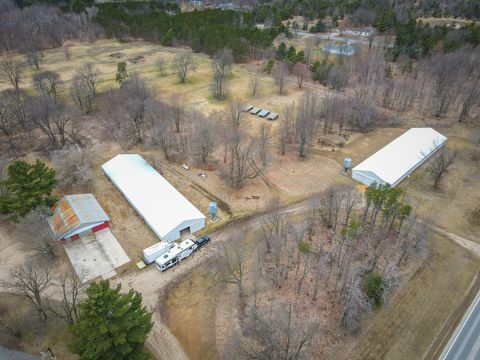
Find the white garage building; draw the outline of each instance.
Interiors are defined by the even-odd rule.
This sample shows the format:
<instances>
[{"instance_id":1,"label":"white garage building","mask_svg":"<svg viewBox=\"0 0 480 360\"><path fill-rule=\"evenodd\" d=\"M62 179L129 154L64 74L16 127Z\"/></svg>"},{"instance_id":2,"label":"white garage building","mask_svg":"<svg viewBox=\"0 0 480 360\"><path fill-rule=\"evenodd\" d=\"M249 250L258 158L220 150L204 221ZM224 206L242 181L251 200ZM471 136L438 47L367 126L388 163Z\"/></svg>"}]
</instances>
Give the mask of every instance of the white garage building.
<instances>
[{"instance_id":1,"label":"white garage building","mask_svg":"<svg viewBox=\"0 0 480 360\"><path fill-rule=\"evenodd\" d=\"M195 232L205 227L205 216L138 154L120 154L104 164L102 168L106 175L137 211L153 231L161 240L174 241L181 237L181 232Z\"/></svg>"},{"instance_id":2,"label":"white garage building","mask_svg":"<svg viewBox=\"0 0 480 360\"><path fill-rule=\"evenodd\" d=\"M352 169L352 178L367 185L375 183L381 185L388 183L394 187L407 177L440 148L445 144L447 138L438 132L431 128L411 128L403 134L362 162Z\"/></svg>"}]
</instances>

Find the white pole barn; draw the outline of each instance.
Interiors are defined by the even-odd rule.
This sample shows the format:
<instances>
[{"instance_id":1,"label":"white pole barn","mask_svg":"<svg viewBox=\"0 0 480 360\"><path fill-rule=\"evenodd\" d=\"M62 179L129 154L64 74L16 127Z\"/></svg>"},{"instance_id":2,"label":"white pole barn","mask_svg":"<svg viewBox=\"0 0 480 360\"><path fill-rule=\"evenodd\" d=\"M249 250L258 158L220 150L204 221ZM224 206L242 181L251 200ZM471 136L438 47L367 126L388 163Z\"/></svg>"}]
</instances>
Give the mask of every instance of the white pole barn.
<instances>
[{"instance_id":1,"label":"white pole barn","mask_svg":"<svg viewBox=\"0 0 480 360\"><path fill-rule=\"evenodd\" d=\"M370 185L374 183L380 185L389 184L393 187L397 185L408 176L446 143L447 138L438 132L431 128L412 128L394 140L352 169L352 178L366 185Z\"/></svg>"},{"instance_id":2,"label":"white pole barn","mask_svg":"<svg viewBox=\"0 0 480 360\"><path fill-rule=\"evenodd\" d=\"M188 200L138 154L119 154L101 166L106 175L142 217L152 230L161 240L174 241L180 238L182 231L195 232L205 227L205 216Z\"/></svg>"}]
</instances>

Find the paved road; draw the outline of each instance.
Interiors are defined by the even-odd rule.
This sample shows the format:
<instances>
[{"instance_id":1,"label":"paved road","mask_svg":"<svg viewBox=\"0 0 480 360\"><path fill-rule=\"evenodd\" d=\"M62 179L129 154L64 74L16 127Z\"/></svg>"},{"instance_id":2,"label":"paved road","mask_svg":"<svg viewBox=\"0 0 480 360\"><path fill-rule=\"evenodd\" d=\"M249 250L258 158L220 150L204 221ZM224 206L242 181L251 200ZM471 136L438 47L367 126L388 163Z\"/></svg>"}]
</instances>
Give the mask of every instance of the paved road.
<instances>
[{"instance_id":1,"label":"paved road","mask_svg":"<svg viewBox=\"0 0 480 360\"><path fill-rule=\"evenodd\" d=\"M472 303L461 322L454 333L440 357L441 360L480 360L480 292L479 292Z\"/></svg>"},{"instance_id":2,"label":"paved road","mask_svg":"<svg viewBox=\"0 0 480 360\"><path fill-rule=\"evenodd\" d=\"M365 39L356 39L348 38L340 36L336 33L313 33L302 31L298 31L296 36L303 37L318 37L323 40L327 40L340 42L344 42L349 44L369 45L368 39L364 40ZM381 41L374 40L371 45L375 47L380 47L384 48L385 46L391 48L393 47L393 44L386 44ZM262 24L257 24L256 26L262 29L266 27Z\"/></svg>"}]
</instances>

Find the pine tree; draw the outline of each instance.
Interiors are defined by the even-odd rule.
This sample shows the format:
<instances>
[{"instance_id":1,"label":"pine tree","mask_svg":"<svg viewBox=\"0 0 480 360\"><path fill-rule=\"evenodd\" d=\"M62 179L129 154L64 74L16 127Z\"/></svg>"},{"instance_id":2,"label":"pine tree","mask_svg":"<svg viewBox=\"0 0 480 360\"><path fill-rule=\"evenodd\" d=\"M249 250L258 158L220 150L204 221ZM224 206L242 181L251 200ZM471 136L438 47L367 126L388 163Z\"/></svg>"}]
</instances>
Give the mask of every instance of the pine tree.
<instances>
[{"instance_id":1,"label":"pine tree","mask_svg":"<svg viewBox=\"0 0 480 360\"><path fill-rule=\"evenodd\" d=\"M287 55L287 50L286 45L283 41L278 47L276 51L276 56L278 60L284 60Z\"/></svg>"},{"instance_id":2,"label":"pine tree","mask_svg":"<svg viewBox=\"0 0 480 360\"><path fill-rule=\"evenodd\" d=\"M92 283L86 291L88 299L80 305L80 316L78 322L70 327L75 338L70 345L72 351L80 355L81 360L139 360L148 359L148 354L144 352L144 344L153 325L151 318L152 314L142 304L142 297L138 292L131 290L127 293L120 293L121 286L111 289L108 279L96 283Z\"/></svg>"},{"instance_id":3,"label":"pine tree","mask_svg":"<svg viewBox=\"0 0 480 360\"><path fill-rule=\"evenodd\" d=\"M128 77L127 69L127 65L126 62L119 62L117 65L116 82L117 82L122 86L126 81Z\"/></svg>"},{"instance_id":4,"label":"pine tree","mask_svg":"<svg viewBox=\"0 0 480 360\"><path fill-rule=\"evenodd\" d=\"M22 217L35 208L39 206L51 206L57 199L51 194L57 184L55 170L49 167L44 163L37 159L34 164L30 164L24 161L15 161L8 166L6 179L0 182L0 187L5 188L0 194L0 213L12 214L12 220L17 221L18 217Z\"/></svg>"}]
</instances>

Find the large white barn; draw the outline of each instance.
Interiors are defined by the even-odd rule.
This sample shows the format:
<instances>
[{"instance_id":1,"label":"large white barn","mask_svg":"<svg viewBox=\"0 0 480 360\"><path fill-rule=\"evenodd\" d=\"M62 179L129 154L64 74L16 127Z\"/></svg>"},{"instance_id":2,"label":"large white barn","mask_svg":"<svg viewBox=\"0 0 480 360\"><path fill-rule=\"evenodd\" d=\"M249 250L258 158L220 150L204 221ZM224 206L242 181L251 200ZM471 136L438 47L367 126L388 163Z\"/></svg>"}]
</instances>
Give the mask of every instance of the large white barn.
<instances>
[{"instance_id":1,"label":"large white barn","mask_svg":"<svg viewBox=\"0 0 480 360\"><path fill-rule=\"evenodd\" d=\"M104 164L102 168L106 175L137 211L153 231L161 240L174 241L180 238L183 231L195 232L205 227L205 216L188 200L138 154L120 154Z\"/></svg>"},{"instance_id":2,"label":"large white barn","mask_svg":"<svg viewBox=\"0 0 480 360\"><path fill-rule=\"evenodd\" d=\"M352 178L367 185L375 183L379 184L389 184L394 187L407 177L440 148L443 146L447 138L438 132L431 128L412 128L394 140L352 169Z\"/></svg>"}]
</instances>

